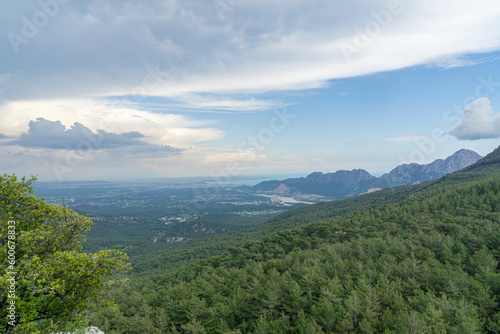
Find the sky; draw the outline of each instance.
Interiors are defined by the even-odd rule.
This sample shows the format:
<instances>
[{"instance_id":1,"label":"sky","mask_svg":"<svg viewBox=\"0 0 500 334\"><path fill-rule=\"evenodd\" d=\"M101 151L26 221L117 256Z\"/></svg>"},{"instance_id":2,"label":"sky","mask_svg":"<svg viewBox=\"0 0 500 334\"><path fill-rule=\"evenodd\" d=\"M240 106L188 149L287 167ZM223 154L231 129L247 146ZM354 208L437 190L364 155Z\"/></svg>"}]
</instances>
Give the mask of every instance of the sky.
<instances>
[{"instance_id":1,"label":"sky","mask_svg":"<svg viewBox=\"0 0 500 334\"><path fill-rule=\"evenodd\" d=\"M250 175L306 175L315 171L329 172L362 168L378 176L403 163L429 163L465 147L485 156L500 144L500 7L496 0L463 1L459 0L352 0L183 0L143 1L111 0L49 0L31 1L0 1L0 173L37 176L43 181L104 180L204 176L223 181Z\"/></svg>"}]
</instances>

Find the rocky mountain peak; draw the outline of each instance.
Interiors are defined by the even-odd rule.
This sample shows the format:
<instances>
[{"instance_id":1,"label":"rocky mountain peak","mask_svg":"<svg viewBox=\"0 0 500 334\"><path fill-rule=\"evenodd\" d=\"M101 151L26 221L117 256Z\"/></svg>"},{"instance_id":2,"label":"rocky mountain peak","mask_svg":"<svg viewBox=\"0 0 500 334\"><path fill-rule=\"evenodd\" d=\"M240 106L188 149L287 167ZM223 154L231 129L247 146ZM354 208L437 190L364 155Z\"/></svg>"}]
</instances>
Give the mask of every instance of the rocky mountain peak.
<instances>
[{"instance_id":1,"label":"rocky mountain peak","mask_svg":"<svg viewBox=\"0 0 500 334\"><path fill-rule=\"evenodd\" d=\"M377 186L382 187L390 187L413 184L436 179L445 175L462 169L476 162L483 157L471 150L461 149L445 159L438 159L428 164L423 165L415 163L409 164L405 164L398 166L388 173L381 176L377 182Z\"/></svg>"},{"instance_id":2,"label":"rocky mountain peak","mask_svg":"<svg viewBox=\"0 0 500 334\"><path fill-rule=\"evenodd\" d=\"M383 175L379 178L374 177L365 170L361 169L347 170L341 170L330 173L314 172L305 177L288 179L280 181L276 180L263 182L253 187L253 191L265 191L279 193L287 193L316 194L338 199L354 196L367 192L372 189L378 189L397 186L414 184L435 179L462 169L476 162L483 157L473 151L465 149L461 149L445 159L438 159L431 163L423 165L415 163L405 164L398 166L389 172Z\"/></svg>"}]
</instances>

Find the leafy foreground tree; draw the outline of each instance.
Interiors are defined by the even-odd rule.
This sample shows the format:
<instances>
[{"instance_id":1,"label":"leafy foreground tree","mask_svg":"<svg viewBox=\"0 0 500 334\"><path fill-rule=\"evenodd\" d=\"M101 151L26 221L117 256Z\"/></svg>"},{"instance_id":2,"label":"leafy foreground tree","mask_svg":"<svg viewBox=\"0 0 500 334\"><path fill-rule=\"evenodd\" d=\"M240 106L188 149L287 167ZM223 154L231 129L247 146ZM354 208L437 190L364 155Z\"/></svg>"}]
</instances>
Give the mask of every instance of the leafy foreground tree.
<instances>
[{"instance_id":1,"label":"leafy foreground tree","mask_svg":"<svg viewBox=\"0 0 500 334\"><path fill-rule=\"evenodd\" d=\"M130 270L126 254L113 250L107 250L92 254L81 253L80 241L84 239L83 233L89 230L92 223L90 219L79 215L68 208L50 204L34 195L32 184L36 178L18 180L16 176L3 174L0 178L0 261L1 265L0 278L0 332L5 333L45 333L63 330L71 330L82 325L82 320L88 308L105 309L113 304L106 296L113 286L127 284L126 280L106 280L110 275Z\"/></svg>"}]
</instances>

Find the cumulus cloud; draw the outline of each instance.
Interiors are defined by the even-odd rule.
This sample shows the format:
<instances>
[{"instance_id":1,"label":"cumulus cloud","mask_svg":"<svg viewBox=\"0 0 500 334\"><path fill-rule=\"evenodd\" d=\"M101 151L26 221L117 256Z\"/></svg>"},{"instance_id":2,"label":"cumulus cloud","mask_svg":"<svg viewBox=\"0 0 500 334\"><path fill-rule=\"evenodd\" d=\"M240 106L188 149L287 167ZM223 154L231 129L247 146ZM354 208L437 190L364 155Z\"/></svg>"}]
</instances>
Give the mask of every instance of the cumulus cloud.
<instances>
[{"instance_id":1,"label":"cumulus cloud","mask_svg":"<svg viewBox=\"0 0 500 334\"><path fill-rule=\"evenodd\" d=\"M494 114L488 98L481 98L469 104L463 111L464 120L449 132L458 139L465 140L474 140L492 138L500 138L500 114Z\"/></svg>"},{"instance_id":2,"label":"cumulus cloud","mask_svg":"<svg viewBox=\"0 0 500 334\"><path fill-rule=\"evenodd\" d=\"M29 130L21 135L16 139L7 143L9 145L17 145L29 148L62 149L75 150L83 150L118 149L132 147L135 151L152 153L152 152L175 153L180 151L179 149L166 145L151 144L137 139L145 136L136 131L120 134L99 130L95 133L80 123L76 122L68 129L59 121L52 121L37 117L36 121L29 121Z\"/></svg>"},{"instance_id":3,"label":"cumulus cloud","mask_svg":"<svg viewBox=\"0 0 500 334\"><path fill-rule=\"evenodd\" d=\"M30 121L39 118L54 120L59 120L61 124L69 129L76 122L82 124L95 133L102 129L110 133L127 133L129 138L145 135L142 140L149 143L184 148L200 142L220 139L224 136L224 132L213 127L213 121L201 118L195 119L172 113L158 112L137 109L134 105L101 99L55 99L48 100L10 101L0 105L0 132L11 137L18 137L27 130L27 126Z\"/></svg>"}]
</instances>

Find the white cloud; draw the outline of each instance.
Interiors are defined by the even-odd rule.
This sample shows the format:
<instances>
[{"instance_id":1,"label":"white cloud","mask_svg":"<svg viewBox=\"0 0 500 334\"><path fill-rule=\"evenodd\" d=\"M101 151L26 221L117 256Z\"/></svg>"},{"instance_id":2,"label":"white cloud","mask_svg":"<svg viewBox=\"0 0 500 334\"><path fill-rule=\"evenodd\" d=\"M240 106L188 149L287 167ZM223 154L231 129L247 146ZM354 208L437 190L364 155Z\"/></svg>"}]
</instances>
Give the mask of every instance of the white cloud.
<instances>
[{"instance_id":1,"label":"white cloud","mask_svg":"<svg viewBox=\"0 0 500 334\"><path fill-rule=\"evenodd\" d=\"M4 102L0 107L0 133L5 137L0 139L0 157L2 171L24 175L37 174L47 180L93 179L97 177L104 178L116 178L143 175L142 168L157 166L157 170L152 170L147 177L181 175L188 173L185 166L194 166L205 158L205 155L196 155L196 146L203 142L221 139L225 133L214 127L214 121L200 119L196 120L176 114L164 114L135 109L130 104L118 104L101 99L55 99L51 100L33 100ZM84 139L84 145L79 145L86 134L97 138L97 145L87 145Z\"/></svg>"},{"instance_id":2,"label":"white cloud","mask_svg":"<svg viewBox=\"0 0 500 334\"><path fill-rule=\"evenodd\" d=\"M490 138L500 138L500 114L494 114L488 98L481 98L471 103L464 109L463 114L464 118L462 122L455 127L450 133L458 139L465 140L474 140Z\"/></svg>"},{"instance_id":3,"label":"white cloud","mask_svg":"<svg viewBox=\"0 0 500 334\"><path fill-rule=\"evenodd\" d=\"M224 94L203 94L187 93L175 96L175 98L163 99L159 99L162 101L150 102L146 101L137 103L131 103L135 108L140 109L154 111L187 112L210 113L223 113L246 112L258 112L267 110L278 109L291 105L291 103L282 102L276 99L260 99L253 97L247 98L238 96L233 94L228 96ZM116 99L112 97L110 99Z\"/></svg>"},{"instance_id":4,"label":"white cloud","mask_svg":"<svg viewBox=\"0 0 500 334\"><path fill-rule=\"evenodd\" d=\"M166 145L177 147L186 147L204 141L220 139L224 136L223 132L210 126L212 122L204 120L193 120L180 115L155 113L147 111L135 109L127 104L114 104L102 100L90 99L56 99L52 100L34 100L6 102L0 106L0 132L6 136L17 137L28 130L29 122L41 117L51 121L60 121L62 125L68 128L75 123L81 123L94 132L101 130L116 133L126 133L136 131L144 135L143 141L153 144Z\"/></svg>"},{"instance_id":5,"label":"white cloud","mask_svg":"<svg viewBox=\"0 0 500 334\"><path fill-rule=\"evenodd\" d=\"M213 111L217 110L238 111L258 111L276 109L282 108L289 105L278 101L268 100L264 100L253 98L242 99L220 96L221 95L207 97L196 94L186 94L178 97L178 100L191 109L199 111L204 110L208 110Z\"/></svg>"},{"instance_id":6,"label":"white cloud","mask_svg":"<svg viewBox=\"0 0 500 334\"><path fill-rule=\"evenodd\" d=\"M74 1L63 7L39 33L25 44L19 45L19 54L15 53L7 38L0 40L0 49L4 50L0 73L15 73L4 88L3 98L20 99L27 96L50 98L121 95L131 94L136 86L145 87L148 95L173 97L193 93L208 92L226 95L231 92L255 93L271 90L290 90L323 87L328 80L397 69L421 64L468 65L458 60L465 54L494 51L500 49L500 7L495 0L451 2L447 0L400 1L400 8L383 23L379 14L388 11L387 0L327 1L315 0L279 1L242 1L221 20L213 6L213 1L105 1L92 0L81 4ZM0 19L4 24L3 36L10 32L21 33L23 15L28 18L41 9L36 2L20 4L2 4L9 9L0 11ZM213 103L216 108L246 108L248 100L236 102L229 97ZM348 62L340 47L347 43L358 49ZM365 43L356 42L360 32L369 35ZM153 75L147 64L157 64L160 71Z\"/></svg>"},{"instance_id":7,"label":"white cloud","mask_svg":"<svg viewBox=\"0 0 500 334\"><path fill-rule=\"evenodd\" d=\"M429 136L413 135L407 135L409 136L405 136L386 138L382 139L382 141L389 142L416 142L424 140L429 139Z\"/></svg>"},{"instance_id":8,"label":"white cloud","mask_svg":"<svg viewBox=\"0 0 500 334\"><path fill-rule=\"evenodd\" d=\"M95 133L80 123L75 123L68 129L58 121L52 121L37 117L36 121L29 121L29 130L21 135L16 139L6 143L6 145L18 145L23 147L57 149L62 150L91 151L104 149L116 151L124 151L141 155L147 154L166 155L179 153L180 150L168 145L159 145L145 142L141 139L145 136L136 131L118 134L100 129Z\"/></svg>"}]
</instances>

